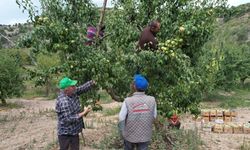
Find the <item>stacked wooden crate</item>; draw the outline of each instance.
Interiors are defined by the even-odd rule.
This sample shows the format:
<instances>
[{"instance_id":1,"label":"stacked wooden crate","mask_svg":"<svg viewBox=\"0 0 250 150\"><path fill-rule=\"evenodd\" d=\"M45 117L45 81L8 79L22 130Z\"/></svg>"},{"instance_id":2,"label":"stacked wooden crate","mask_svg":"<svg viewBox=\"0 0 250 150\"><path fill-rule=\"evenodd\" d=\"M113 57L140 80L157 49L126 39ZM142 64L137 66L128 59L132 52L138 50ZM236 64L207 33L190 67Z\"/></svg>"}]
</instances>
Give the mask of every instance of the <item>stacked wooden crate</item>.
<instances>
[{"instance_id":1,"label":"stacked wooden crate","mask_svg":"<svg viewBox=\"0 0 250 150\"><path fill-rule=\"evenodd\" d=\"M212 122L218 119L220 120L224 120L222 121L227 122L236 121L237 113L238 112L226 110L203 110L202 113L202 118L204 121L205 122L209 122L213 121Z\"/></svg>"},{"instance_id":2,"label":"stacked wooden crate","mask_svg":"<svg viewBox=\"0 0 250 150\"><path fill-rule=\"evenodd\" d=\"M237 123L237 112L228 110L203 110L202 113L202 121L201 119L202 125L202 130L205 131L209 131L217 133L227 133L242 134L240 133L250 134L250 123Z\"/></svg>"}]
</instances>

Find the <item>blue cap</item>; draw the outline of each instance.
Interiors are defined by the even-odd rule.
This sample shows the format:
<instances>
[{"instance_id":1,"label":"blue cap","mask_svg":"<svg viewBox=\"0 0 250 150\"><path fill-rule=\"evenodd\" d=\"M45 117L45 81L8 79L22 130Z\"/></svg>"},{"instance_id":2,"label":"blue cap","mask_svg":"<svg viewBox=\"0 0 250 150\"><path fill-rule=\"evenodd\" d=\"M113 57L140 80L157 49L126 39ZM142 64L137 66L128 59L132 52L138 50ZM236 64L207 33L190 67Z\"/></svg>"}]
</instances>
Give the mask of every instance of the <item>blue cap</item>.
<instances>
[{"instance_id":1,"label":"blue cap","mask_svg":"<svg viewBox=\"0 0 250 150\"><path fill-rule=\"evenodd\" d=\"M145 77L144 77L140 74L136 74L134 77L134 83L137 90L141 90L145 91L146 90L148 86L148 82Z\"/></svg>"}]
</instances>

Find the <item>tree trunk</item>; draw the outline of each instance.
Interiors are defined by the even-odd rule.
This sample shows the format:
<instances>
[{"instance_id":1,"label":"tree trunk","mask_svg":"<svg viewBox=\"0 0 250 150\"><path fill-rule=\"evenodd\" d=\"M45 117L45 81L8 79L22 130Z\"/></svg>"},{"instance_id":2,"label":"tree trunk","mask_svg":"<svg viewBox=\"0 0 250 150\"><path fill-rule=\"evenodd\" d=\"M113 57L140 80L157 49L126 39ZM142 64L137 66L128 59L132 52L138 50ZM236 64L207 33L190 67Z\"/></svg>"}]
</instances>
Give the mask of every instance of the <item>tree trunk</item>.
<instances>
[{"instance_id":1,"label":"tree trunk","mask_svg":"<svg viewBox=\"0 0 250 150\"><path fill-rule=\"evenodd\" d=\"M101 14L99 22L97 29L96 40L98 40L101 28L101 27L103 23L105 12L106 8L107 0L104 0L103 5L103 7L101 11ZM96 42L97 44L97 41Z\"/></svg>"},{"instance_id":2,"label":"tree trunk","mask_svg":"<svg viewBox=\"0 0 250 150\"><path fill-rule=\"evenodd\" d=\"M109 88L105 89L109 95L110 95L112 99L118 102L122 102L123 100L123 99L115 94L113 89Z\"/></svg>"},{"instance_id":3,"label":"tree trunk","mask_svg":"<svg viewBox=\"0 0 250 150\"><path fill-rule=\"evenodd\" d=\"M148 15L147 13L148 18L150 18L152 14L152 10L153 12L152 8L153 4L152 6L152 1L150 0L148 0L148 13L147 11Z\"/></svg>"},{"instance_id":4,"label":"tree trunk","mask_svg":"<svg viewBox=\"0 0 250 150\"><path fill-rule=\"evenodd\" d=\"M241 85L244 86L244 83L247 78L248 77L243 77L239 80L241 81Z\"/></svg>"},{"instance_id":5,"label":"tree trunk","mask_svg":"<svg viewBox=\"0 0 250 150\"><path fill-rule=\"evenodd\" d=\"M49 80L46 82L45 89L45 96L48 97L50 93L51 84Z\"/></svg>"},{"instance_id":6,"label":"tree trunk","mask_svg":"<svg viewBox=\"0 0 250 150\"><path fill-rule=\"evenodd\" d=\"M3 106L7 105L7 103L5 99L1 99L2 105L5 105Z\"/></svg>"}]
</instances>

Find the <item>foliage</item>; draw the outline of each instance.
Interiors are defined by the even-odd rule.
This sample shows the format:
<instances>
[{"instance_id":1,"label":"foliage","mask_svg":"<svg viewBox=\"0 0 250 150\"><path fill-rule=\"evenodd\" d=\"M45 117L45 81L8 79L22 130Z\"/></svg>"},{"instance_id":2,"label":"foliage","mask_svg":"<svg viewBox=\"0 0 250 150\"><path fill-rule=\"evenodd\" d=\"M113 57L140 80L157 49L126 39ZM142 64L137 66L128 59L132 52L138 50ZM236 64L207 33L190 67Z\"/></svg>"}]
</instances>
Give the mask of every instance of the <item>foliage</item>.
<instances>
[{"instance_id":1,"label":"foliage","mask_svg":"<svg viewBox=\"0 0 250 150\"><path fill-rule=\"evenodd\" d=\"M102 140L101 139L100 144L96 145L94 145L92 146L98 149L104 149L102 150L108 149L112 150L113 149L118 150L123 148L123 140L119 133L117 126L113 125L112 126L111 131L109 133L111 134L106 134Z\"/></svg>"},{"instance_id":2,"label":"foliage","mask_svg":"<svg viewBox=\"0 0 250 150\"><path fill-rule=\"evenodd\" d=\"M45 84L45 96L49 96L51 91L54 93L57 85L56 80L58 80L58 76L62 76L60 72L55 73L57 74L52 74L53 70L56 66L60 65L60 60L58 55L57 54L53 54L39 53L36 58L36 67L32 68L26 68L26 69L30 75L30 78L35 81L35 85L38 86L44 86Z\"/></svg>"},{"instance_id":3,"label":"foliage","mask_svg":"<svg viewBox=\"0 0 250 150\"><path fill-rule=\"evenodd\" d=\"M5 49L5 51L7 51L9 55L15 58L16 60L17 61L18 61L21 66L30 65L31 65L32 61L31 57L29 53L29 49L21 49L13 48L11 49Z\"/></svg>"},{"instance_id":4,"label":"foliage","mask_svg":"<svg viewBox=\"0 0 250 150\"><path fill-rule=\"evenodd\" d=\"M21 92L23 88L23 81L19 63L17 59L14 57L9 55L7 50L0 50L1 53L0 58L0 98L3 104L6 104L6 98L9 98L15 96L20 96Z\"/></svg>"},{"instance_id":5,"label":"foliage","mask_svg":"<svg viewBox=\"0 0 250 150\"><path fill-rule=\"evenodd\" d=\"M248 42L250 28L248 24L250 19L246 17L241 18L235 18L230 20L223 24L218 24L215 32L212 39L206 44L206 49L216 49L218 52L216 59L218 61L218 65L219 69L216 74L215 79L215 83L220 87L224 88L228 90L232 88L234 85L239 83L244 84L245 80L250 76L250 62L249 57L250 55L249 50L250 46Z\"/></svg>"},{"instance_id":6,"label":"foliage","mask_svg":"<svg viewBox=\"0 0 250 150\"><path fill-rule=\"evenodd\" d=\"M0 108L1 110L6 109L14 109L23 108L25 107L21 104L17 103L7 103L6 105L2 104L0 104ZM0 122L1 122L1 121L0 120Z\"/></svg>"},{"instance_id":7,"label":"foliage","mask_svg":"<svg viewBox=\"0 0 250 150\"><path fill-rule=\"evenodd\" d=\"M250 90L250 86L249 85L246 87L235 87L238 88L231 91L232 92L225 91L221 89L220 90L218 89L214 91L210 94L209 95L205 101L206 102L216 102L218 106L216 107L229 108L233 109L238 107L242 108L243 107L249 107L250 105L250 100L249 102L250 93L249 95Z\"/></svg>"},{"instance_id":8,"label":"foliage","mask_svg":"<svg viewBox=\"0 0 250 150\"><path fill-rule=\"evenodd\" d=\"M113 101L109 94L105 91L104 90L100 90L99 92L98 90L98 93L100 96L101 103L104 104L111 103Z\"/></svg>"},{"instance_id":9,"label":"foliage","mask_svg":"<svg viewBox=\"0 0 250 150\"><path fill-rule=\"evenodd\" d=\"M228 21L234 18L240 17L241 16L249 12L250 10L250 3L246 3L248 4L243 4L239 6L235 7L236 6L233 6L225 11L225 12L221 14L221 17L223 17L225 21Z\"/></svg>"},{"instance_id":10,"label":"foliage","mask_svg":"<svg viewBox=\"0 0 250 150\"><path fill-rule=\"evenodd\" d=\"M206 84L203 80L206 76L202 76L200 66L198 64L200 56L203 54L201 48L210 36L213 30L213 23L217 14L213 9L219 6L224 8L225 0L214 1L204 0L198 2L193 0L164 1L166 0L152 1L129 1L119 0L114 2L114 7L108 11L105 22L106 28L106 33L110 34L100 43L90 46L84 46L87 25L90 24L96 25L98 16L97 9L89 0L58 0L52 1L46 0L42 1L42 12L39 17L36 13L32 14L31 19L35 27L30 36L30 44L35 52L39 53L43 51L54 52L58 52L60 56L62 65L53 68L51 73L62 72L69 76L78 80L82 83L88 80L93 79L97 81L98 87L104 89L110 94L112 98L121 101L131 92L129 87L133 76L139 66L141 74L146 75L150 83L150 87L147 92L155 96L158 101L158 109L162 115L173 109L180 111L191 111L197 114L199 112L197 108ZM136 45L141 29L154 19L160 19L162 29L158 36L160 41L164 43L170 40L172 52L168 53L160 48L156 52L148 51L136 52ZM32 3L28 0L24 2L19 6L27 6ZM24 7L23 9L33 13L33 7ZM176 39L181 40L181 43L175 45ZM86 94L84 100L90 97ZM96 96L92 101L95 103Z\"/></svg>"},{"instance_id":11,"label":"foliage","mask_svg":"<svg viewBox=\"0 0 250 150\"><path fill-rule=\"evenodd\" d=\"M195 150L199 150L202 143L202 142L198 133L197 130L189 130L185 131L181 129L182 130L165 130L165 128L159 131L155 130L154 129L152 139L149 146L151 150L170 150L174 149L177 150L190 149ZM98 145L94 145L95 148L100 149L122 149L123 147L123 140L120 135L117 128L118 127L112 126L110 133L106 135Z\"/></svg>"},{"instance_id":12,"label":"foliage","mask_svg":"<svg viewBox=\"0 0 250 150\"><path fill-rule=\"evenodd\" d=\"M115 107L113 108L103 109L103 112L104 116L111 116L116 115L120 112L121 108L122 107Z\"/></svg>"},{"instance_id":13,"label":"foliage","mask_svg":"<svg viewBox=\"0 0 250 150\"><path fill-rule=\"evenodd\" d=\"M44 92L45 94L44 89L44 87L40 86L35 86L35 81L33 80L26 80L24 83L25 88L23 94L22 93L22 98L27 99L34 99L36 97L41 97L45 95Z\"/></svg>"},{"instance_id":14,"label":"foliage","mask_svg":"<svg viewBox=\"0 0 250 150\"><path fill-rule=\"evenodd\" d=\"M242 150L246 150L250 149L250 145L249 141L244 138L243 144L241 145L239 149Z\"/></svg>"}]
</instances>

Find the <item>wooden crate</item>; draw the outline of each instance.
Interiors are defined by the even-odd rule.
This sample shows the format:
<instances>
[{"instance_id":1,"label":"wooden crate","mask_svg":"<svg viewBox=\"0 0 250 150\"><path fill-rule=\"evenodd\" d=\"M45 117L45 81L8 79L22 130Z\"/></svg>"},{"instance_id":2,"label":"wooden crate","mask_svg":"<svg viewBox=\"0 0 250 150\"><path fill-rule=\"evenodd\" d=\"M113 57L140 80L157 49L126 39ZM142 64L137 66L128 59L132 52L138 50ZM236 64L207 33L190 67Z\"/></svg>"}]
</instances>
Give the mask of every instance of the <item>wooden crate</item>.
<instances>
[{"instance_id":1,"label":"wooden crate","mask_svg":"<svg viewBox=\"0 0 250 150\"><path fill-rule=\"evenodd\" d=\"M226 116L230 117L231 116L231 112L229 111L225 111L224 114L224 116Z\"/></svg>"},{"instance_id":2,"label":"wooden crate","mask_svg":"<svg viewBox=\"0 0 250 150\"><path fill-rule=\"evenodd\" d=\"M210 116L214 116L215 117L217 113L217 111L216 110L212 110L211 112L210 110Z\"/></svg>"},{"instance_id":3,"label":"wooden crate","mask_svg":"<svg viewBox=\"0 0 250 150\"><path fill-rule=\"evenodd\" d=\"M206 117L202 117L202 118L204 121L205 122L209 122L210 121L210 117L208 116L204 116Z\"/></svg>"},{"instance_id":4,"label":"wooden crate","mask_svg":"<svg viewBox=\"0 0 250 150\"><path fill-rule=\"evenodd\" d=\"M233 133L238 134L244 133L243 132L243 127L241 126L234 126L233 129Z\"/></svg>"},{"instance_id":5,"label":"wooden crate","mask_svg":"<svg viewBox=\"0 0 250 150\"><path fill-rule=\"evenodd\" d=\"M233 133L233 128L229 125L224 125L223 130L224 133Z\"/></svg>"},{"instance_id":6,"label":"wooden crate","mask_svg":"<svg viewBox=\"0 0 250 150\"><path fill-rule=\"evenodd\" d=\"M233 111L232 110L231 115L232 117L236 117L237 116L237 112Z\"/></svg>"},{"instance_id":7,"label":"wooden crate","mask_svg":"<svg viewBox=\"0 0 250 150\"><path fill-rule=\"evenodd\" d=\"M223 125L221 124L216 124L215 126L214 124L213 131L213 132L218 133L223 133Z\"/></svg>"},{"instance_id":8,"label":"wooden crate","mask_svg":"<svg viewBox=\"0 0 250 150\"><path fill-rule=\"evenodd\" d=\"M250 134L250 127L247 127L243 126L243 132L246 134Z\"/></svg>"},{"instance_id":9,"label":"wooden crate","mask_svg":"<svg viewBox=\"0 0 250 150\"><path fill-rule=\"evenodd\" d=\"M217 119L224 120L223 117L224 116L217 116Z\"/></svg>"},{"instance_id":10,"label":"wooden crate","mask_svg":"<svg viewBox=\"0 0 250 150\"><path fill-rule=\"evenodd\" d=\"M236 117L232 117L231 115L231 121L233 122L237 122L238 120L238 118Z\"/></svg>"},{"instance_id":11,"label":"wooden crate","mask_svg":"<svg viewBox=\"0 0 250 150\"><path fill-rule=\"evenodd\" d=\"M210 111L206 111L201 113L203 117L209 117L210 115Z\"/></svg>"},{"instance_id":12,"label":"wooden crate","mask_svg":"<svg viewBox=\"0 0 250 150\"><path fill-rule=\"evenodd\" d=\"M216 116L219 117L223 117L223 111L217 111L217 112Z\"/></svg>"},{"instance_id":13,"label":"wooden crate","mask_svg":"<svg viewBox=\"0 0 250 150\"><path fill-rule=\"evenodd\" d=\"M232 120L233 119L229 116L224 116L224 122L231 122Z\"/></svg>"},{"instance_id":14,"label":"wooden crate","mask_svg":"<svg viewBox=\"0 0 250 150\"><path fill-rule=\"evenodd\" d=\"M217 118L216 116L210 116L210 121L214 122Z\"/></svg>"},{"instance_id":15,"label":"wooden crate","mask_svg":"<svg viewBox=\"0 0 250 150\"><path fill-rule=\"evenodd\" d=\"M212 132L212 131L214 124L210 122L206 123L205 123L201 125L201 129L206 132Z\"/></svg>"}]
</instances>

